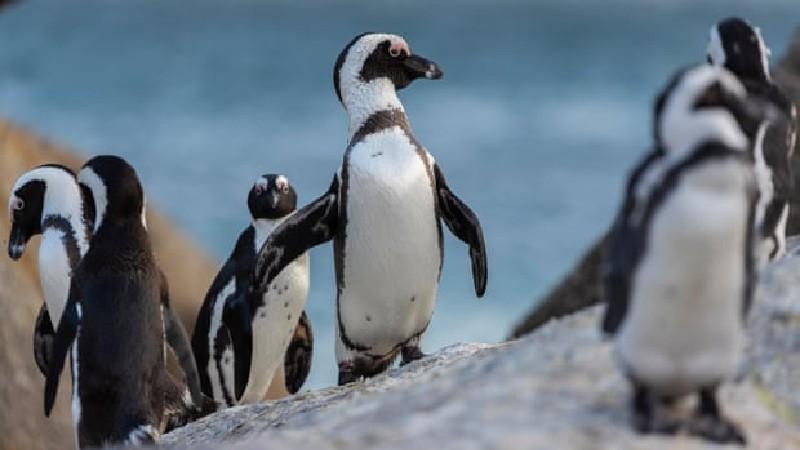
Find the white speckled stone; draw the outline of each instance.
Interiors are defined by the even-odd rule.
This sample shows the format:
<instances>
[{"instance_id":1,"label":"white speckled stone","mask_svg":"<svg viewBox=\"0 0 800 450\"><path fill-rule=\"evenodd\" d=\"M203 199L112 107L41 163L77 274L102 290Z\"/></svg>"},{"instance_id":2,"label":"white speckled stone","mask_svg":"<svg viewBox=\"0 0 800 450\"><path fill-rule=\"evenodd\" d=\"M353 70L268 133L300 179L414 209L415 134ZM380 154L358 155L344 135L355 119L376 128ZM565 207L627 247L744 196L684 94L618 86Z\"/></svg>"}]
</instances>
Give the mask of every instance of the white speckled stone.
<instances>
[{"instance_id":1,"label":"white speckled stone","mask_svg":"<svg viewBox=\"0 0 800 450\"><path fill-rule=\"evenodd\" d=\"M630 430L628 411L628 386L610 359L610 344L601 340L598 330L599 307L550 324L521 341L501 344L460 344L447 347L422 360L364 382L309 392L282 400L226 410L164 436L161 443L170 448L292 449L521 449L658 449L671 448L692 449L721 448L687 436L674 438L639 436ZM800 447L800 254L793 254L769 269L757 291L758 298L749 321L748 361L740 379L721 390L724 410L744 426L753 449L791 449Z\"/></svg>"}]
</instances>

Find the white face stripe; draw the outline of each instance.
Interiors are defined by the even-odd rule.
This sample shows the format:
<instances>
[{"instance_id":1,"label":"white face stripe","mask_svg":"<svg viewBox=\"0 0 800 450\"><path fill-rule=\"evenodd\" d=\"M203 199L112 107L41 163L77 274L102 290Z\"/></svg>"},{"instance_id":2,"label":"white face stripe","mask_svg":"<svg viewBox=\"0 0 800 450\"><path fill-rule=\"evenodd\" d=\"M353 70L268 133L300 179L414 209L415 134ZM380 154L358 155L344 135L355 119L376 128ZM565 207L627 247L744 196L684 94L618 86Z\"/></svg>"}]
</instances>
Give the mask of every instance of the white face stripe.
<instances>
[{"instance_id":1,"label":"white face stripe","mask_svg":"<svg viewBox=\"0 0 800 450\"><path fill-rule=\"evenodd\" d=\"M696 99L707 87L715 82L719 82L725 90L743 98L747 95L743 85L731 74L722 67L703 65L689 70L683 76L667 100L659 126L661 136L667 151L673 154L683 154L693 149L696 144L709 139L716 139L733 148L745 150L748 145L748 140L736 120L730 112L722 108L718 109L698 111L693 108Z\"/></svg>"},{"instance_id":2,"label":"white face stripe","mask_svg":"<svg viewBox=\"0 0 800 450\"><path fill-rule=\"evenodd\" d=\"M768 58L771 53L771 51L767 46L762 36L760 28L754 27L753 29L757 39L760 52L761 59L762 65L762 69L767 80L771 79L770 75Z\"/></svg>"},{"instance_id":3,"label":"white face stripe","mask_svg":"<svg viewBox=\"0 0 800 450\"><path fill-rule=\"evenodd\" d=\"M277 189L282 190L289 187L289 182L288 178L283 175L277 175L275 183L276 183L276 187Z\"/></svg>"},{"instance_id":4,"label":"white face stripe","mask_svg":"<svg viewBox=\"0 0 800 450\"><path fill-rule=\"evenodd\" d=\"M40 220L52 215L65 218L70 222L76 235L77 243L82 253L88 250L88 239L84 232L83 209L83 202L80 189L76 179L72 173L62 168L53 166L46 166L32 169L20 176L14 183L9 200L9 218L15 203L19 200L14 193L28 183L38 181L45 183L45 190Z\"/></svg>"},{"instance_id":5,"label":"white face stripe","mask_svg":"<svg viewBox=\"0 0 800 450\"><path fill-rule=\"evenodd\" d=\"M259 176L254 183L254 186L258 186L260 190L264 191L268 189L269 183L268 179L263 176Z\"/></svg>"},{"instance_id":6,"label":"white face stripe","mask_svg":"<svg viewBox=\"0 0 800 450\"><path fill-rule=\"evenodd\" d=\"M391 46L401 47L411 50L405 40L400 36L388 34L372 34L363 36L351 46L339 71L340 89L343 103L348 113L350 120L350 133L351 137L371 114L377 111L392 109L404 110L396 94L396 90L390 79L382 77L374 79L365 83L360 77L360 73L367 58L381 43L387 40L391 41Z\"/></svg>"},{"instance_id":7,"label":"white face stripe","mask_svg":"<svg viewBox=\"0 0 800 450\"><path fill-rule=\"evenodd\" d=\"M24 205L24 201L12 192L9 198L8 207L9 221L13 221L13 212L18 209L21 209Z\"/></svg>"},{"instance_id":8,"label":"white face stripe","mask_svg":"<svg viewBox=\"0 0 800 450\"><path fill-rule=\"evenodd\" d=\"M96 233L102 223L107 207L107 192L106 187L102 180L91 167L85 167L79 172L78 181L88 187L92 193L95 207L95 213L94 232Z\"/></svg>"},{"instance_id":9,"label":"white face stripe","mask_svg":"<svg viewBox=\"0 0 800 450\"><path fill-rule=\"evenodd\" d=\"M146 198L143 194L142 201L141 222L143 227L147 230L147 224L146 213L147 209L146 202L147 204Z\"/></svg>"},{"instance_id":10,"label":"white face stripe","mask_svg":"<svg viewBox=\"0 0 800 450\"><path fill-rule=\"evenodd\" d=\"M716 25L710 28L710 37L707 49L707 54L711 59L711 64L717 66L724 66L726 59L724 49L722 45L718 27Z\"/></svg>"}]
</instances>

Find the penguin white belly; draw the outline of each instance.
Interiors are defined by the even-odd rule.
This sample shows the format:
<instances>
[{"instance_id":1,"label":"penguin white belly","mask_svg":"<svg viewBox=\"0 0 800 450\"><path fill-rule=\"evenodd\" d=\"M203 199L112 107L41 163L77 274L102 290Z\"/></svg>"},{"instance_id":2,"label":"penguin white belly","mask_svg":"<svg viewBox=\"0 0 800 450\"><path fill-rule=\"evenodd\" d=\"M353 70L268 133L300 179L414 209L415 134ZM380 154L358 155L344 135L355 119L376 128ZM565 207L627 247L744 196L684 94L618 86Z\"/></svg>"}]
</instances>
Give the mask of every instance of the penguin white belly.
<instances>
[{"instance_id":1,"label":"penguin white belly","mask_svg":"<svg viewBox=\"0 0 800 450\"><path fill-rule=\"evenodd\" d=\"M263 296L264 304L254 311L253 322L253 340L252 357L247 385L240 401L242 404L259 402L263 400L277 369L283 364L285 354L305 305L309 288L309 255L304 253L280 272Z\"/></svg>"},{"instance_id":2,"label":"penguin white belly","mask_svg":"<svg viewBox=\"0 0 800 450\"><path fill-rule=\"evenodd\" d=\"M748 203L745 191L747 173L744 167L734 162L715 162L712 167L701 166L684 175L678 186L667 198L653 218L643 258L633 280L630 309L617 340L617 355L625 370L638 381L665 394L679 395L701 386L716 383L734 374L740 362L744 343L742 305L745 276L744 246L746 240Z\"/></svg>"},{"instance_id":3,"label":"penguin white belly","mask_svg":"<svg viewBox=\"0 0 800 450\"><path fill-rule=\"evenodd\" d=\"M339 299L341 320L349 341L372 348L367 353L381 356L425 328L431 317L435 303L441 262L439 236L432 183L427 167L406 135L397 127L368 136L351 150L348 175L346 240L344 251L344 284Z\"/></svg>"},{"instance_id":4,"label":"penguin white belly","mask_svg":"<svg viewBox=\"0 0 800 450\"><path fill-rule=\"evenodd\" d=\"M63 240L63 231L53 228L44 228L39 249L39 269L40 281L48 311L54 326L57 329L68 297L72 271L69 258Z\"/></svg>"}]
</instances>

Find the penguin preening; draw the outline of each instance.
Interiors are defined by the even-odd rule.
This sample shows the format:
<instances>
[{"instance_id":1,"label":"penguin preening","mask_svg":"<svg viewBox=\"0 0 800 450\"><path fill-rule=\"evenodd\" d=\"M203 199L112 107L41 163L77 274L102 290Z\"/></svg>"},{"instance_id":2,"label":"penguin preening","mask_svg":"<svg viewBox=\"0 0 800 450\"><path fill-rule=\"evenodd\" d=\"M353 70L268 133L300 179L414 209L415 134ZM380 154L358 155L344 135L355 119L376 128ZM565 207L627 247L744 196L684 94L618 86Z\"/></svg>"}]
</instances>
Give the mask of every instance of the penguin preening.
<instances>
[{"instance_id":1,"label":"penguin preening","mask_svg":"<svg viewBox=\"0 0 800 450\"><path fill-rule=\"evenodd\" d=\"M87 161L77 178L91 193L96 215L91 245L73 273L67 302L53 342L53 351L45 383L45 414L49 415L57 392L59 377L68 353L70 353L73 376L72 410L78 448L116 443L136 444L154 441L167 424L165 405L179 390L165 369L165 335L170 339L180 339L180 332L165 297L167 291L163 275L156 265L144 224L144 194L134 169L119 157L100 156ZM199 383L189 369L186 374L193 401L199 402ZM180 364L187 362L176 348ZM189 348L183 333L184 347Z\"/></svg>"},{"instance_id":2,"label":"penguin preening","mask_svg":"<svg viewBox=\"0 0 800 450\"><path fill-rule=\"evenodd\" d=\"M53 316L59 319L66 303L72 274L90 245L95 213L94 202L89 187L79 183L72 169L56 164L46 164L35 168L21 175L16 182L9 200L9 210L12 221L12 229L9 241L9 254L14 260L22 256L28 241L33 235L42 234L42 239L39 248L38 269L45 301L37 317L34 330L34 356L38 367L45 377L52 349L52 342L58 322L52 323L50 311L57 311ZM185 331L169 305L167 283L162 273L162 299L165 311L167 341L178 358L190 391L194 388L193 403L197 400L199 393L199 381ZM172 401L172 420L176 423L182 423L198 414L195 410L187 412L183 393L176 392Z\"/></svg>"},{"instance_id":3,"label":"penguin preening","mask_svg":"<svg viewBox=\"0 0 800 450\"><path fill-rule=\"evenodd\" d=\"M219 407L228 407L240 403L254 403L262 400L275 376L283 372L286 391L296 393L305 381L310 369L312 350L312 337L309 323L303 310L309 289L309 256L304 253L288 265L262 295L254 295L251 286L256 254L272 231L296 210L297 194L285 175L267 174L258 178L248 193L247 203L252 223L240 234L232 253L215 278L205 298L197 319L192 344L200 372L203 392L214 399Z\"/></svg>"},{"instance_id":4,"label":"penguin preening","mask_svg":"<svg viewBox=\"0 0 800 450\"><path fill-rule=\"evenodd\" d=\"M21 175L12 187L9 202L9 214L11 221L8 254L14 260L18 260L23 254L29 241L33 236L42 234L38 257L38 269L44 302L37 317L34 329L34 358L41 372L45 375L55 330L67 300L72 272L88 249L91 230L92 212L84 206L83 194L74 173L64 166L49 164L36 167Z\"/></svg>"},{"instance_id":5,"label":"penguin preening","mask_svg":"<svg viewBox=\"0 0 800 450\"><path fill-rule=\"evenodd\" d=\"M794 187L790 161L794 150L796 135L796 108L789 98L771 78L768 59L770 52L758 28L739 18L733 17L721 21L711 28L707 54L708 63L724 67L737 76L748 92L767 99L791 120L782 120L761 124L752 146L759 192L755 221L759 238L757 249L758 266L763 267L767 262L781 257L786 251L786 232L790 201Z\"/></svg>"},{"instance_id":6,"label":"penguin preening","mask_svg":"<svg viewBox=\"0 0 800 450\"><path fill-rule=\"evenodd\" d=\"M695 417L687 423L689 432L719 442L746 442L741 429L722 415L715 393L719 385L734 375L743 357L745 315L751 301L754 278L753 239L756 189L754 170L749 151L756 129L774 110L764 100L748 95L740 82L724 68L701 65L678 72L656 101L655 128L655 149L638 165L629 178L624 201L613 230L606 277L607 308L602 325L603 331L615 335L615 354L618 364L633 385L633 420L639 432L675 433L682 424L669 414L668 404L673 399L695 393L700 397Z\"/></svg>"},{"instance_id":7,"label":"penguin preening","mask_svg":"<svg viewBox=\"0 0 800 450\"><path fill-rule=\"evenodd\" d=\"M484 294L487 277L486 250L478 218L447 186L443 173L433 158L415 138L397 92L419 78L440 79L443 73L436 64L412 53L403 37L388 34L366 33L354 38L338 56L333 73L334 89L349 118L349 141L341 166L327 192L279 225L260 250L257 261L254 286L258 292L264 292L283 269L311 247L333 240L337 286L336 349L340 385L383 372L400 353L404 364L423 357L420 344L431 318L437 294L443 254L442 220L457 237L469 245L476 294L480 297Z\"/></svg>"}]
</instances>

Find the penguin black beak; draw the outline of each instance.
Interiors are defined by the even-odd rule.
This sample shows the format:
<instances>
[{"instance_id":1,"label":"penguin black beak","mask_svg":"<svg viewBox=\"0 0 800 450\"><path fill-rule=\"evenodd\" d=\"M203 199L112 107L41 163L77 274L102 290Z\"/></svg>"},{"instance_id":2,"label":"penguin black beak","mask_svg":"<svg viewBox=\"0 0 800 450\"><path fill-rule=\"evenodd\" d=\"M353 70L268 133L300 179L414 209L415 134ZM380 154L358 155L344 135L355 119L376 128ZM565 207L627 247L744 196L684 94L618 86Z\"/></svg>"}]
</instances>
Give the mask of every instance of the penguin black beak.
<instances>
[{"instance_id":1,"label":"penguin black beak","mask_svg":"<svg viewBox=\"0 0 800 450\"><path fill-rule=\"evenodd\" d=\"M279 196L277 192L271 190L270 195L270 200L271 206L274 210L276 208L279 200Z\"/></svg>"},{"instance_id":2,"label":"penguin black beak","mask_svg":"<svg viewBox=\"0 0 800 450\"><path fill-rule=\"evenodd\" d=\"M28 240L23 230L18 224L14 223L10 234L8 245L8 253L10 258L15 261L20 259L26 249L26 245Z\"/></svg>"},{"instance_id":3,"label":"penguin black beak","mask_svg":"<svg viewBox=\"0 0 800 450\"><path fill-rule=\"evenodd\" d=\"M410 55L403 60L404 67L407 73L412 79L421 78L436 80L442 78L443 72L436 63L422 57L415 55Z\"/></svg>"}]
</instances>

